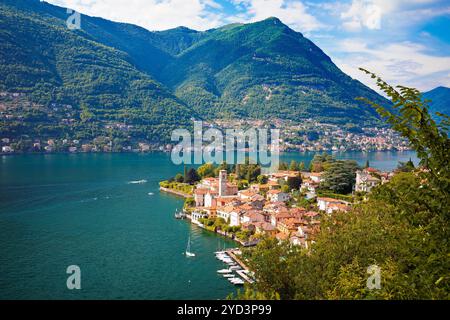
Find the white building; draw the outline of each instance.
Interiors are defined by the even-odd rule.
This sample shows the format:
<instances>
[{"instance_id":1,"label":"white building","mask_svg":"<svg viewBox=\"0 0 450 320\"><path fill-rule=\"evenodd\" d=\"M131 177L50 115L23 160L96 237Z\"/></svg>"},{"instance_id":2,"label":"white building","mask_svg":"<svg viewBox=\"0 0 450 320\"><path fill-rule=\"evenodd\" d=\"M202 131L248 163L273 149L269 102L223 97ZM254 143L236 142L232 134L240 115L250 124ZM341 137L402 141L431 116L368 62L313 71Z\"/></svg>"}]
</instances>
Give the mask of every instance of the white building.
<instances>
[{"instance_id":1,"label":"white building","mask_svg":"<svg viewBox=\"0 0 450 320\"><path fill-rule=\"evenodd\" d=\"M288 201L290 197L289 194L283 192L279 190L269 190L267 193L267 197L269 201L274 202L284 202Z\"/></svg>"},{"instance_id":2,"label":"white building","mask_svg":"<svg viewBox=\"0 0 450 320\"><path fill-rule=\"evenodd\" d=\"M371 192L372 189L376 186L380 184L381 182L380 178L379 178L373 175L379 172L375 169L371 168L366 168L365 170L359 171L356 172L356 176L355 191L358 192Z\"/></svg>"},{"instance_id":3,"label":"white building","mask_svg":"<svg viewBox=\"0 0 450 320\"><path fill-rule=\"evenodd\" d=\"M318 209L327 213L330 214L335 211L348 211L349 209L350 203L348 202L336 199L323 197L318 197L320 198L317 198Z\"/></svg>"},{"instance_id":4,"label":"white building","mask_svg":"<svg viewBox=\"0 0 450 320\"><path fill-rule=\"evenodd\" d=\"M10 153L15 151L9 146L3 146L2 148L2 152L5 153Z\"/></svg>"}]
</instances>

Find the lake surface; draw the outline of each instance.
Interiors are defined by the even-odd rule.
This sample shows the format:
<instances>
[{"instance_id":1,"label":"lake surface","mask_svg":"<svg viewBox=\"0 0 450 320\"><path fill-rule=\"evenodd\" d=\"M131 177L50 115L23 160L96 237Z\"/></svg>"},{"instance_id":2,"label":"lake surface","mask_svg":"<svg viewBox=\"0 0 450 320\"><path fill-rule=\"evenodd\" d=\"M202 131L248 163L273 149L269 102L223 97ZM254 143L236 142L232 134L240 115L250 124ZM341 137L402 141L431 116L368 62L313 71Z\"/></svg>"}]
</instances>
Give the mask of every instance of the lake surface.
<instances>
[{"instance_id":1,"label":"lake surface","mask_svg":"<svg viewBox=\"0 0 450 320\"><path fill-rule=\"evenodd\" d=\"M236 289L215 272L224 266L214 257L213 252L220 248L237 246L232 241L203 230L184 221L175 220L173 216L175 209L182 207L183 199L158 192L158 182L183 171L182 166L175 166L170 160L170 155L163 153L146 154L74 154L1 156L0 161L0 299L222 299ZM335 153L337 158L351 158L363 165L368 158L372 166L384 170L394 169L398 161L417 160L413 152L381 152L369 153ZM81 290L68 290L66 284L67 277L66 270L69 265L78 265L81 270ZM283 161L295 160L309 162L315 153L282 154ZM185 258L184 253L189 235L192 240L192 249L196 254L196 258ZM145 179L146 183L130 183Z\"/></svg>"}]
</instances>

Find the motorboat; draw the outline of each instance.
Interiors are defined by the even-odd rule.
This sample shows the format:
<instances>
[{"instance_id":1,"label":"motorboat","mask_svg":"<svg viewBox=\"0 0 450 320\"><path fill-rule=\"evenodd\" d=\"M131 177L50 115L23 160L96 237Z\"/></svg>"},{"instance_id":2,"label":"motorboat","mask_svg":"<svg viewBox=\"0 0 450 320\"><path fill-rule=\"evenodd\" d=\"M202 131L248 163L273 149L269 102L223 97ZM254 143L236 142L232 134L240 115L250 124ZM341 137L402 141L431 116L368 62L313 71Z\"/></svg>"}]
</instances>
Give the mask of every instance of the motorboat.
<instances>
[{"instance_id":1,"label":"motorboat","mask_svg":"<svg viewBox=\"0 0 450 320\"><path fill-rule=\"evenodd\" d=\"M225 274L232 273L232 270L228 269L221 269L216 272L220 274Z\"/></svg>"}]
</instances>

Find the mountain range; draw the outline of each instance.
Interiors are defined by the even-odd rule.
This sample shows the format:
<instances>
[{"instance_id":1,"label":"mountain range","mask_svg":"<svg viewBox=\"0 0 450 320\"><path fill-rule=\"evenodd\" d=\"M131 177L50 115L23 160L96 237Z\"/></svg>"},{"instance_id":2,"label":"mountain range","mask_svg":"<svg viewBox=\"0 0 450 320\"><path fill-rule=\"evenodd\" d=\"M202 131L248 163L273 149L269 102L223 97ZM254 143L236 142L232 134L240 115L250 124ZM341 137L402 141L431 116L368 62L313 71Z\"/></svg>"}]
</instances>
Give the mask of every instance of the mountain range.
<instances>
[{"instance_id":1,"label":"mountain range","mask_svg":"<svg viewBox=\"0 0 450 320\"><path fill-rule=\"evenodd\" d=\"M153 141L168 141L171 130L179 126L190 127L192 117L208 120L221 118L284 119L299 121L312 118L324 123L367 125L378 123L379 119L375 111L354 99L361 96L388 106L388 101L366 86L342 72L322 50L300 33L291 29L276 18L269 18L260 22L245 24L233 24L201 32L182 27L164 31L152 32L138 26L82 15L80 30L69 30L65 24L69 15L65 9L37 0L1 0L0 5L0 91L25 93L33 103L44 106L70 104L78 113L73 127L64 130L84 130L86 137L101 134L106 123L122 122L132 126L126 135ZM31 116L32 122L23 121L15 124L15 130L3 123L0 127L0 134L36 134L36 127L40 127L39 135L50 136L63 129L55 129L55 120L44 108L38 118Z\"/></svg>"},{"instance_id":2,"label":"mountain range","mask_svg":"<svg viewBox=\"0 0 450 320\"><path fill-rule=\"evenodd\" d=\"M435 113L437 112L445 114L450 116L450 88L440 86L436 88L427 92L423 93L423 97L428 100L430 100L429 104L430 106L430 112L434 118L434 119L438 120L442 117L438 117Z\"/></svg>"}]
</instances>

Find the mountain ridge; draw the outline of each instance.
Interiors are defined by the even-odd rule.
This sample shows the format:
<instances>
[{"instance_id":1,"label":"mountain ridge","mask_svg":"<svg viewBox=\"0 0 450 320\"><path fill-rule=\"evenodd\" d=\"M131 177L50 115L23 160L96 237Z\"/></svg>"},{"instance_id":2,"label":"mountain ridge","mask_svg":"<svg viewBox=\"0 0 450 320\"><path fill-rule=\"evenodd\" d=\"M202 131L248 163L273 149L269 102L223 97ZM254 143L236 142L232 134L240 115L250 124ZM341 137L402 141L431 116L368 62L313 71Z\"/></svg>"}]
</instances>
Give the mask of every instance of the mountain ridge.
<instances>
[{"instance_id":1,"label":"mountain ridge","mask_svg":"<svg viewBox=\"0 0 450 320\"><path fill-rule=\"evenodd\" d=\"M359 95L384 104L388 102L372 90L342 72L322 50L299 32L293 30L274 17L250 24L232 24L204 31L198 31L183 27L153 32L132 24L114 22L101 18L81 15L81 30L69 31L64 24L68 16L66 9L36 0L3 0L0 4L1 43L0 64L0 89L7 91L28 92L33 100L46 105L54 103L71 103L80 111L88 109L93 115L92 119L98 122L98 131L106 122L123 121L130 114L131 121L139 127L139 137L167 141L169 129L178 126L187 127L191 117L209 120L216 118L278 118L299 121L310 118L332 123L367 125L378 123L378 116L374 110L362 107L354 100Z\"/></svg>"},{"instance_id":2,"label":"mountain ridge","mask_svg":"<svg viewBox=\"0 0 450 320\"><path fill-rule=\"evenodd\" d=\"M428 100L430 100L429 104L430 106L430 112L435 120L438 120L442 117L436 116L436 112L442 113L450 116L450 88L443 86L439 86L431 90L423 93L423 97Z\"/></svg>"}]
</instances>

